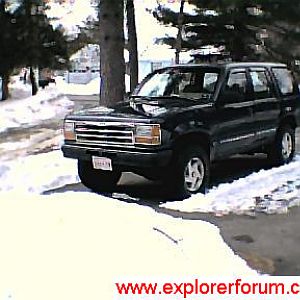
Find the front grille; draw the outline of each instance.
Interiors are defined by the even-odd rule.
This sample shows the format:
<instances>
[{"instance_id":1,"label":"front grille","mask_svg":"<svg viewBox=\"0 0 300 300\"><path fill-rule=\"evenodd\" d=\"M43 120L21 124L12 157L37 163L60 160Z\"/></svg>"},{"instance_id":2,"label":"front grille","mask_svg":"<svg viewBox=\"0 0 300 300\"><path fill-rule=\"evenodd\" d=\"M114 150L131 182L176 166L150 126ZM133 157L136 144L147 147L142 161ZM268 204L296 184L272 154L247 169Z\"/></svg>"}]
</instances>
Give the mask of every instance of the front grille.
<instances>
[{"instance_id":1,"label":"front grille","mask_svg":"<svg viewBox=\"0 0 300 300\"><path fill-rule=\"evenodd\" d=\"M105 145L120 146L134 146L134 139L133 135L134 131L134 124L113 122L87 122L76 122L75 125L76 140L78 143L92 145L107 146Z\"/></svg>"}]
</instances>

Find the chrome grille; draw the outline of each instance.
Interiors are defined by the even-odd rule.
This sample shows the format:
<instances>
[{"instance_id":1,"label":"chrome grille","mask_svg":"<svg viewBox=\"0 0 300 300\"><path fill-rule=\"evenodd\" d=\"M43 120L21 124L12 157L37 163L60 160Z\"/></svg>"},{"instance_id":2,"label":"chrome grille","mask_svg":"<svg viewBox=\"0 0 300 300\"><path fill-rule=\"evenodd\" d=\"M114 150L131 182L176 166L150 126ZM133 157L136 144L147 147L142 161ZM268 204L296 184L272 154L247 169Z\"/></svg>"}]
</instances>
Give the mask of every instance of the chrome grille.
<instances>
[{"instance_id":1,"label":"chrome grille","mask_svg":"<svg viewBox=\"0 0 300 300\"><path fill-rule=\"evenodd\" d=\"M119 145L123 145L127 146L134 145L134 139L133 135L134 129L134 124L113 122L90 122L76 122L75 125L76 140L78 143L92 145L112 145L116 146Z\"/></svg>"}]
</instances>

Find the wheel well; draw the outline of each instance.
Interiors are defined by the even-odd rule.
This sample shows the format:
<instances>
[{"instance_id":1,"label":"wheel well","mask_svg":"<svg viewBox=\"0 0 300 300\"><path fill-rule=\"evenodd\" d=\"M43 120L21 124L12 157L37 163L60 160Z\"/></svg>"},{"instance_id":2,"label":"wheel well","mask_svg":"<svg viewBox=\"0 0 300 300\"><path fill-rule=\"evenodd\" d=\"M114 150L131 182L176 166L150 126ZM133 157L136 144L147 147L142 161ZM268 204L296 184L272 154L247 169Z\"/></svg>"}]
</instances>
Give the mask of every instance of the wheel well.
<instances>
[{"instance_id":1,"label":"wheel well","mask_svg":"<svg viewBox=\"0 0 300 300\"><path fill-rule=\"evenodd\" d=\"M281 127L288 125L289 127L290 125L292 129L295 129L297 126L295 118L293 116L289 116L287 117L286 117L282 120L281 120L279 128L283 128Z\"/></svg>"},{"instance_id":2,"label":"wheel well","mask_svg":"<svg viewBox=\"0 0 300 300\"><path fill-rule=\"evenodd\" d=\"M177 150L187 146L190 145L198 145L202 147L206 152L209 158L210 156L210 140L209 136L203 133L191 133L184 135L177 138L174 143L174 148L177 153Z\"/></svg>"}]
</instances>

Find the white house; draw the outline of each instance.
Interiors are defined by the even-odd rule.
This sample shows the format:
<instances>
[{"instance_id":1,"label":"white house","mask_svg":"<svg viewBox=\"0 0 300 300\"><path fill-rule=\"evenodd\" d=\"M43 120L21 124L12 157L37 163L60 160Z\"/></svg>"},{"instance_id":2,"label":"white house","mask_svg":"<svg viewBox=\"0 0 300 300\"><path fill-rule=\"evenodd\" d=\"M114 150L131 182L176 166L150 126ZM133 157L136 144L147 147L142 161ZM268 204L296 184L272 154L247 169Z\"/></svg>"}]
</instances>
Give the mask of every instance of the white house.
<instances>
[{"instance_id":1,"label":"white house","mask_svg":"<svg viewBox=\"0 0 300 300\"><path fill-rule=\"evenodd\" d=\"M170 48L166 45L153 45L149 47L141 53L139 53L139 82L146 76L153 71L159 68L170 66L175 64L175 50ZM192 58L189 52L180 52L180 63L188 63ZM128 51L125 55L125 61L128 62Z\"/></svg>"},{"instance_id":2,"label":"white house","mask_svg":"<svg viewBox=\"0 0 300 300\"><path fill-rule=\"evenodd\" d=\"M65 74L65 79L67 83L78 83L85 84L96 77L100 76L99 72L100 68L100 51L98 45L87 45L71 57L71 70ZM153 45L139 54L139 81L140 81L151 72L159 68L174 65L175 63L175 50L165 45ZM180 63L186 63L192 59L189 53L183 51L180 55ZM126 64L129 60L129 55L127 50L124 50L124 57Z\"/></svg>"}]
</instances>

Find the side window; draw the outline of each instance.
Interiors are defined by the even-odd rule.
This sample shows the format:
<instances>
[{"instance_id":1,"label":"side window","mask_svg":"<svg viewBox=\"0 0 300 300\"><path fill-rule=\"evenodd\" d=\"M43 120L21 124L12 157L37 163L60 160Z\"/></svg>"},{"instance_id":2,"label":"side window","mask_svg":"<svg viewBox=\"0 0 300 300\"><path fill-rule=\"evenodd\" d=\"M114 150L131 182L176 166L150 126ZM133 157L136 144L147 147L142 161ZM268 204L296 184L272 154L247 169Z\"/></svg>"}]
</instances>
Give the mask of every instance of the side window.
<instances>
[{"instance_id":1,"label":"side window","mask_svg":"<svg viewBox=\"0 0 300 300\"><path fill-rule=\"evenodd\" d=\"M229 75L225 88L226 102L232 102L230 103L241 102L246 101L247 85L247 80L246 73L244 72L234 72Z\"/></svg>"},{"instance_id":2,"label":"side window","mask_svg":"<svg viewBox=\"0 0 300 300\"><path fill-rule=\"evenodd\" d=\"M290 72L290 71L285 68L272 68L274 74L279 87L280 91L282 95L287 95L292 94L294 93L293 82L293 78Z\"/></svg>"},{"instance_id":3,"label":"side window","mask_svg":"<svg viewBox=\"0 0 300 300\"><path fill-rule=\"evenodd\" d=\"M208 91L206 92L213 93L215 89L215 88L218 78L218 74L216 73L205 73L205 75L203 81L203 90Z\"/></svg>"},{"instance_id":4,"label":"side window","mask_svg":"<svg viewBox=\"0 0 300 300\"><path fill-rule=\"evenodd\" d=\"M255 95L255 99L260 99L273 97L272 91L266 74L265 71L261 70L263 71L250 71L250 76L252 81L254 93Z\"/></svg>"}]
</instances>

